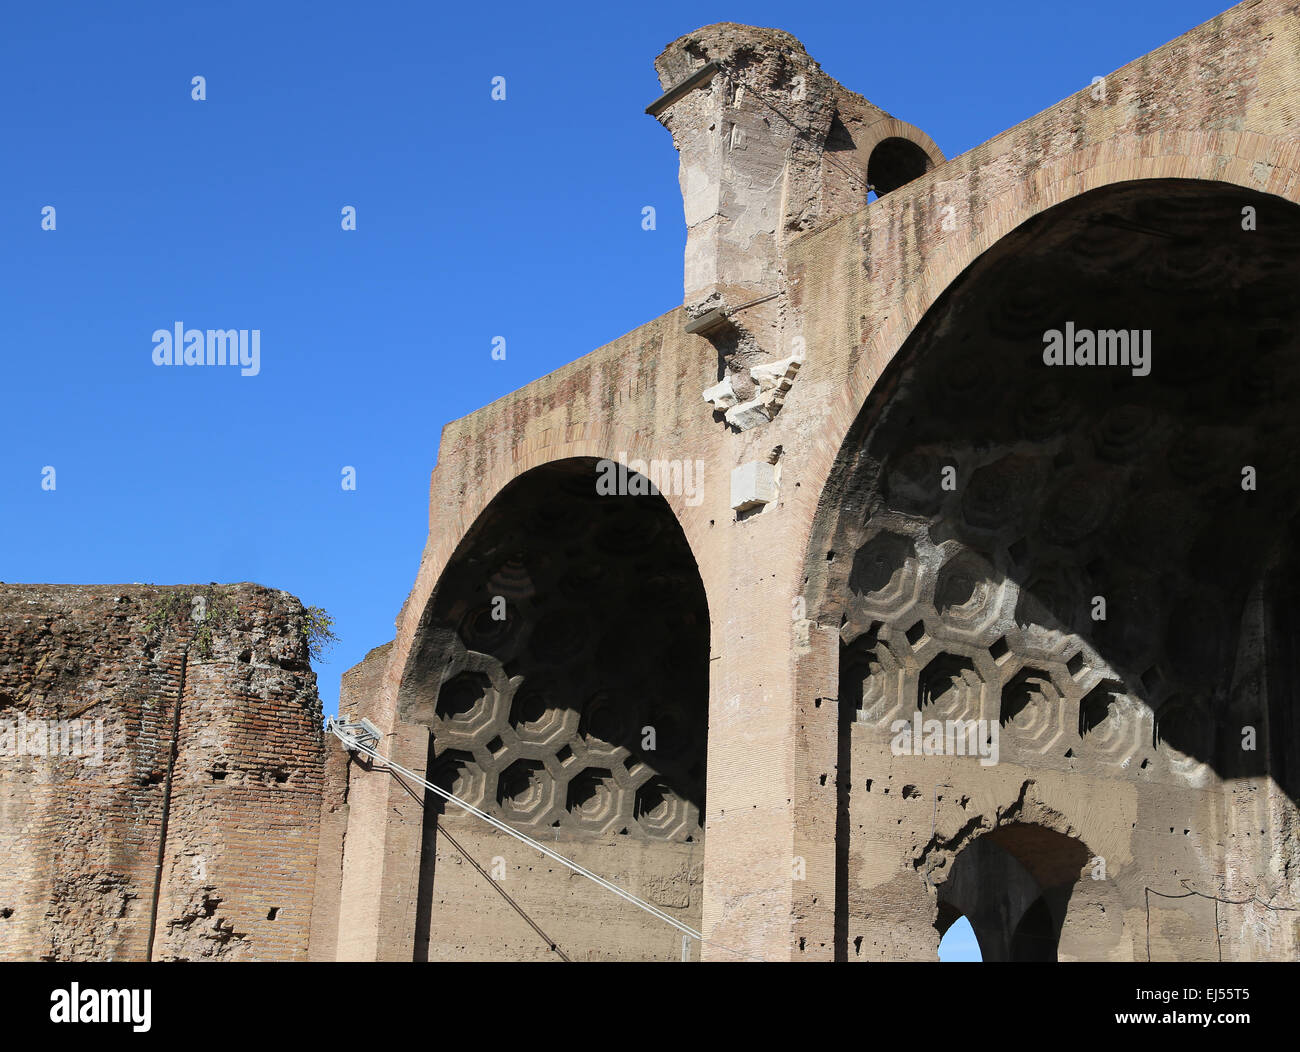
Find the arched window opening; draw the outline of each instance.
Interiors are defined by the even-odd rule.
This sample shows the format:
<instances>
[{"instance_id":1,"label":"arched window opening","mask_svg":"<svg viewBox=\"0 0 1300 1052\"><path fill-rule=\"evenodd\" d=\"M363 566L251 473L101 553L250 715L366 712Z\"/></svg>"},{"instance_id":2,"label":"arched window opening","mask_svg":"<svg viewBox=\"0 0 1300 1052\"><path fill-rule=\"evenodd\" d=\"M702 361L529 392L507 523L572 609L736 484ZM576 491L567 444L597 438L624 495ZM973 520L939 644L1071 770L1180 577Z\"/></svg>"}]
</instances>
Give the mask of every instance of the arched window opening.
<instances>
[{"instance_id":1,"label":"arched window opening","mask_svg":"<svg viewBox=\"0 0 1300 1052\"><path fill-rule=\"evenodd\" d=\"M931 160L922 148L910 140L899 137L892 137L882 140L873 150L868 161L868 183L876 198L880 197L925 174L932 166Z\"/></svg>"},{"instance_id":2,"label":"arched window opening","mask_svg":"<svg viewBox=\"0 0 1300 1052\"><path fill-rule=\"evenodd\" d=\"M1063 919L1070 899L1091 857L1086 847L1078 840L1034 824L1013 824L1001 827L974 840L958 852L946 880L938 888L939 907L935 925L945 939L960 920L968 924L979 948L979 961L1057 961ZM943 954L945 943L942 939L940 960L948 959Z\"/></svg>"},{"instance_id":3,"label":"arched window opening","mask_svg":"<svg viewBox=\"0 0 1300 1052\"><path fill-rule=\"evenodd\" d=\"M983 958L976 934L968 918L957 913L954 918L947 926L947 930L942 932L938 948L938 954L940 962L981 962Z\"/></svg>"}]
</instances>

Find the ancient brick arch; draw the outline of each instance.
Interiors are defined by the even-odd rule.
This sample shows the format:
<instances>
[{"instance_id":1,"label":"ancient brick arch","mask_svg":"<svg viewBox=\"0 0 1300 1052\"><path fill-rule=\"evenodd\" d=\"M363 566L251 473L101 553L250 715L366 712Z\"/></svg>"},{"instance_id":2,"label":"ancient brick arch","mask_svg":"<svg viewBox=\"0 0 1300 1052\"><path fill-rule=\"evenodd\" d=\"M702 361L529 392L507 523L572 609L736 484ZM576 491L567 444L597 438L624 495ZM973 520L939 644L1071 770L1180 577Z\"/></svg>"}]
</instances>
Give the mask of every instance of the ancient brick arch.
<instances>
[{"instance_id":1,"label":"ancient brick arch","mask_svg":"<svg viewBox=\"0 0 1300 1052\"><path fill-rule=\"evenodd\" d=\"M933 774L935 801L959 799L962 829L996 828L1008 806L987 788L1002 779L1022 797L1043 770L1132 782L1139 812L1211 790L1218 802L1201 818L1211 826L1246 821L1228 806L1228 779L1262 776L1281 793L1275 804L1293 820L1297 795L1287 673L1270 665L1269 653L1290 643L1274 623L1285 606L1273 587L1300 503L1295 412L1300 367L1295 296L1300 209L1281 199L1222 184L1186 181L1138 181L1093 191L1036 216L980 257L935 303L881 377L845 441L819 510L805 567L808 618L840 633L836 937L842 955L854 928L854 868L865 864L859 830L871 827L868 772L901 767ZM1050 366L1043 362L1044 334L1068 324L1081 330L1130 329L1152 344L1145 364ZM894 725L915 720L981 722L980 739L1001 736L995 768L948 748L899 759ZM1172 864L1152 844L1133 873L1113 875L1127 903ZM909 849L919 871L952 848L937 834ZM1069 823L1083 820L1078 806L1053 804ZM1268 237L1242 217L1268 215ZM1242 748L1246 728L1270 741ZM1267 495L1253 482L1261 471L1271 479ZM1131 953L1110 940L1102 954ZM991 811L971 802L983 792Z\"/></svg>"},{"instance_id":2,"label":"ancient brick arch","mask_svg":"<svg viewBox=\"0 0 1300 1052\"><path fill-rule=\"evenodd\" d=\"M392 654L385 657L381 694L375 700L384 719L393 719L399 686L407 668L417 632L443 574L470 531L501 493L529 472L568 461L616 459L625 463L648 463L654 459L644 437L610 421L544 430L539 436L509 449L497 463L475 466L473 476L455 479L456 498L433 508L436 526L431 532L422 557L419 573L400 617ZM707 523L706 511L680 492L671 489L660 494L674 514L698 562ZM459 463L434 472L435 489L448 478L456 478Z\"/></svg>"},{"instance_id":3,"label":"ancient brick arch","mask_svg":"<svg viewBox=\"0 0 1300 1052\"><path fill-rule=\"evenodd\" d=\"M882 196L923 175L934 165L924 149L910 139L899 136L892 136L879 141L869 155L867 167L867 178L874 192Z\"/></svg>"},{"instance_id":4,"label":"ancient brick arch","mask_svg":"<svg viewBox=\"0 0 1300 1052\"><path fill-rule=\"evenodd\" d=\"M445 569L418 629L396 698L402 724L429 728L428 780L601 872L642 869L662 881L685 919L698 924L702 876L705 745L707 737L709 623L707 603L694 558L671 508L644 477L593 458L572 458L542 465L517 477L496 496L467 533ZM514 859L518 869L531 873L533 860L526 850L430 795L426 800L415 951L418 957L449 958L465 954L456 930L463 917L446 899L469 894L460 860ZM600 888L538 878L529 905L558 944L571 953L604 952L594 921L620 904ZM518 939L518 920L505 911L498 939ZM642 952L653 958L664 932L654 928ZM491 883L479 882L477 898L491 900ZM454 851L438 840L442 830L452 832Z\"/></svg>"},{"instance_id":5,"label":"ancient brick arch","mask_svg":"<svg viewBox=\"0 0 1300 1052\"><path fill-rule=\"evenodd\" d=\"M853 334L862 344L847 378L825 415L810 449L809 473L824 486L850 428L892 361L929 310L976 260L1041 213L1093 191L1134 181L1182 181L1211 182L1300 204L1300 167L1293 161L1294 143L1287 136L1223 131L1211 136L1172 130L1151 134L1117 134L1081 149L1068 149L1037 161L1029 178L976 193L974 189L992 178L982 148L954 160L916 186L906 184L864 213L857 231L865 260L881 254L888 269L903 281L886 291L889 310L877 326ZM813 235L791 245L791 270L800 277L818 273L809 265L824 246ZM807 319L804 330L840 340L845 336L815 317ZM906 235L915 230L931 233L922 255ZM795 303L816 303L817 296L798 292Z\"/></svg>"}]
</instances>

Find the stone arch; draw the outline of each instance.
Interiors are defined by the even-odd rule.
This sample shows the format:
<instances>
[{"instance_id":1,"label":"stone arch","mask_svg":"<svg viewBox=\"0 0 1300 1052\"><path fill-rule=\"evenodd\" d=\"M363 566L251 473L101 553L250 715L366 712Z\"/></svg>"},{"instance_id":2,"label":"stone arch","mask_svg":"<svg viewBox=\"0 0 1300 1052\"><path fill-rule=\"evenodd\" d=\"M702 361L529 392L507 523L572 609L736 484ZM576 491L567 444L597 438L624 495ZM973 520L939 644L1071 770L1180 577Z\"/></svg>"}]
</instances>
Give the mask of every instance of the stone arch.
<instances>
[{"instance_id":1,"label":"stone arch","mask_svg":"<svg viewBox=\"0 0 1300 1052\"><path fill-rule=\"evenodd\" d=\"M428 779L598 872L617 874L634 890L698 926L701 902L709 634L708 604L693 554L672 508L648 479L614 461L585 457L552 461L518 475L494 496L449 558L417 629L394 700L398 725L429 728ZM672 929L632 911L604 889L569 877L528 849L428 795L425 810L415 929L416 958L544 956L552 952L493 896L493 882L513 878L512 897L564 950L599 957L675 957ZM465 908L501 915L501 931L473 950L456 944ZM502 871L488 881L462 860L487 869L493 859Z\"/></svg>"},{"instance_id":2,"label":"stone arch","mask_svg":"<svg viewBox=\"0 0 1300 1052\"><path fill-rule=\"evenodd\" d=\"M1119 849L1144 861L1124 875L1124 903L1131 905L1138 880L1154 886L1200 858L1178 835L1213 838L1219 822L1250 822L1222 787L1229 778L1261 778L1256 824L1294 821L1297 784L1290 767L1230 748L1243 703L1253 721L1291 735L1295 724L1256 674L1262 656L1251 623L1269 619L1259 597L1266 569L1300 509L1300 475L1291 409L1300 393L1300 323L1292 289L1299 278L1300 212L1290 200L1218 181L1171 179L1108 183L1034 215L976 259L941 293L895 354L849 428L822 495L805 566L807 617L840 635L838 838L863 825L854 799L863 768L914 770L914 758L890 760L887 728L916 716L981 721L980 740L1003 738L999 771L981 771L984 756L947 759L948 799L970 800L981 778L1031 780L1045 769L1068 782L1102 775L1130 784L1114 795L1174 816L1167 840L1139 832ZM1052 371L1042 358L1045 334L1068 323L1093 332L1152 331L1166 358L1149 383L1138 362ZM837 945L848 936L854 847L837 842ZM1266 498L1241 487L1240 466L1263 462L1275 488ZM1252 878L1293 895L1285 874L1256 853ZM1241 227L1243 205L1269 216L1269 238ZM1217 803L1198 809L1191 791L1218 788ZM1112 603L1108 619L1089 617L1098 594ZM958 482L950 489L940 481L946 467Z\"/></svg>"},{"instance_id":3,"label":"stone arch","mask_svg":"<svg viewBox=\"0 0 1300 1052\"><path fill-rule=\"evenodd\" d=\"M826 142L826 153L833 163L823 165L823 179L832 197L839 196L843 201L854 200L858 209L867 203L872 185L879 183L876 196L892 191L944 163L944 155L932 138L914 125L880 113L875 107L864 106L861 100L851 100L841 97ZM874 158L875 176L871 175Z\"/></svg>"},{"instance_id":4,"label":"stone arch","mask_svg":"<svg viewBox=\"0 0 1300 1052\"><path fill-rule=\"evenodd\" d=\"M860 131L855 140L860 154L863 158L869 158L878 146L887 140L900 139L915 145L929 160L929 169L944 163L945 159L944 155L932 138L921 129L912 124L890 116L883 116L873 120Z\"/></svg>"},{"instance_id":5,"label":"stone arch","mask_svg":"<svg viewBox=\"0 0 1300 1052\"><path fill-rule=\"evenodd\" d=\"M927 312L968 267L1010 233L1040 213L1090 191L1122 183L1149 180L1197 180L1218 182L1300 204L1300 168L1291 160L1295 145L1289 140L1264 134L1220 132L1210 136L1189 132L1165 132L1155 136L1119 135L1085 149L1064 153L1038 167L1020 184L978 201L978 214L960 207L955 211L956 228L927 254L923 270L908 276L903 297L878 330L864 338L865 348L833 405L829 407L815 441L810 443L808 499L819 500L850 429L890 363ZM940 177L959 178L960 157L925 179L924 193L899 206L922 211L949 192ZM858 142L859 156L865 159L876 142L903 129L941 165L944 157L922 132L894 119L877 125L883 132ZM963 205L964 192L954 186L956 204Z\"/></svg>"},{"instance_id":6,"label":"stone arch","mask_svg":"<svg viewBox=\"0 0 1300 1052\"><path fill-rule=\"evenodd\" d=\"M934 925L939 937L939 944L938 948L940 960L944 960L943 955L944 941L948 939L953 928L960 920L965 920L979 952L979 961L985 960L987 951L980 942L979 935L964 913L949 904L940 903Z\"/></svg>"},{"instance_id":7,"label":"stone arch","mask_svg":"<svg viewBox=\"0 0 1300 1052\"><path fill-rule=\"evenodd\" d=\"M532 440L513 448L503 461L481 467L481 476L472 483L449 476L449 471L464 472L465 467L435 467L430 502L445 516L432 526L413 588L400 613L392 652L386 663L382 687L372 718L384 725L395 720L397 694L425 614L433 600L439 580L462 541L496 496L516 479L534 469L572 459L616 458L630 463L637 459L649 462L654 455L645 449L644 437L617 425L582 425L562 429L558 435L547 429L540 440ZM681 492L666 492L661 495L675 514L693 554L700 551L709 523L706 509Z\"/></svg>"},{"instance_id":8,"label":"stone arch","mask_svg":"<svg viewBox=\"0 0 1300 1052\"><path fill-rule=\"evenodd\" d=\"M1286 201L1218 184L1182 180L1127 183L1092 191L1034 219L976 262L917 328L850 433L820 521L822 548L849 553L839 567L810 551L808 610L818 621L840 617L844 639L871 637L892 656L923 697L934 662L967 666L981 686L982 714L1009 724L1033 697L1066 700L1079 726L1091 731L1122 696L1142 698L1156 713L1149 737L1213 765L1215 744L1203 736L1210 675L1223 672L1236 634L1241 582L1255 579L1220 546L1254 565L1281 540L1281 527L1300 509L1300 472L1293 460L1291 395L1300 349L1293 347L1296 307L1286 284L1296 273L1300 210ZM1122 362L1049 368L1043 360L1046 333L1071 333L1077 326ZM1270 233L1243 230L1239 223L1242 202L1266 214ZM1242 465L1273 480L1267 495L1243 483ZM1157 600L1179 573L1184 577L1177 603ZM926 627L943 624L945 643ZM1236 604L1216 602L1225 587Z\"/></svg>"},{"instance_id":9,"label":"stone arch","mask_svg":"<svg viewBox=\"0 0 1300 1052\"><path fill-rule=\"evenodd\" d=\"M938 885L935 926L940 937L957 916L965 916L970 922L985 961L1056 961L1063 927L1077 883L1085 878L1091 852L1079 839L1035 823L1017 823L1001 826L970 841L954 855L945 880ZM1102 941L1111 934L1103 930Z\"/></svg>"}]
</instances>

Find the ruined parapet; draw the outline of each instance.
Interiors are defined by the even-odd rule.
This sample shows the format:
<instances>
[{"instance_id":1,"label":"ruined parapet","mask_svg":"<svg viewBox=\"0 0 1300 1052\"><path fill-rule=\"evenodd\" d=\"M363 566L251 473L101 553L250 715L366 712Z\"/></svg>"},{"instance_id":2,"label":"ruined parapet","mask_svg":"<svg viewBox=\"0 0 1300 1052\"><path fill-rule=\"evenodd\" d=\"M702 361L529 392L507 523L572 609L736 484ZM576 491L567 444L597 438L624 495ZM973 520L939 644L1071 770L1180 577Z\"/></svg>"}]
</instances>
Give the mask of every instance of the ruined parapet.
<instances>
[{"instance_id":1,"label":"ruined parapet","mask_svg":"<svg viewBox=\"0 0 1300 1052\"><path fill-rule=\"evenodd\" d=\"M304 960L311 916L321 789L321 707L311 666L303 605L287 593L242 584L198 587L0 585L0 872L0 960Z\"/></svg>"},{"instance_id":2,"label":"ruined parapet","mask_svg":"<svg viewBox=\"0 0 1300 1052\"><path fill-rule=\"evenodd\" d=\"M680 179L688 234L685 258L684 299L689 331L709 338L720 354L719 384L703 396L733 427L743 430L773 417L805 351L798 325L787 313L784 253L789 238L865 207L872 192L885 193L921 174L944 158L925 134L898 121L825 74L794 36L779 30L723 23L705 27L670 44L655 62L664 95L646 109L670 131L680 156ZM776 396L767 396L780 383L763 380L776 364L785 382Z\"/></svg>"}]
</instances>

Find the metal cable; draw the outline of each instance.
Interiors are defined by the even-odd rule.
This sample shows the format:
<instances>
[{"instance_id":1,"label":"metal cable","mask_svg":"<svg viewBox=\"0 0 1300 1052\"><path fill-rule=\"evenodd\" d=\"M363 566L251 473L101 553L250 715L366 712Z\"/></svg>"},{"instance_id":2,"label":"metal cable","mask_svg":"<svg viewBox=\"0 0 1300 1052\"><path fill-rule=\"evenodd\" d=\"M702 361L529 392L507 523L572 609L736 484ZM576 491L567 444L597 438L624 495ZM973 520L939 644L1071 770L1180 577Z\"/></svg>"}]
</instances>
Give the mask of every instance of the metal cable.
<instances>
[{"instance_id":1,"label":"metal cable","mask_svg":"<svg viewBox=\"0 0 1300 1052\"><path fill-rule=\"evenodd\" d=\"M701 933L608 880L592 872L489 814L436 785L409 769L384 756L352 734L344 730L339 721L330 716L326 724L326 730L333 734L347 747L381 762L391 771L402 774L450 803L479 818L500 831L531 847L574 872L585 877L631 904L663 921L689 937L703 943L704 939ZM729 953L756 960L763 959L752 954L722 946L710 940L710 944Z\"/></svg>"}]
</instances>

